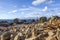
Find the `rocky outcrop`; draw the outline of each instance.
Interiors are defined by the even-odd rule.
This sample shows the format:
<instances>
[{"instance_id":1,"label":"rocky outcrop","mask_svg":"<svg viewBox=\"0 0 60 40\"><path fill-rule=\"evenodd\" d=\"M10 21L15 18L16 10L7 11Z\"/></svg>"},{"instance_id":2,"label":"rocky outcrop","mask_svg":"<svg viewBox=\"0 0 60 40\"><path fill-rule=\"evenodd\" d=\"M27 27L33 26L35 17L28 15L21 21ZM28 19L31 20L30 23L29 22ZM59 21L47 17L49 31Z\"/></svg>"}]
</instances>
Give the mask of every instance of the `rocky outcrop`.
<instances>
[{"instance_id":1,"label":"rocky outcrop","mask_svg":"<svg viewBox=\"0 0 60 40\"><path fill-rule=\"evenodd\" d=\"M10 37L11 33L9 32L4 32L1 36L1 40L10 40Z\"/></svg>"},{"instance_id":2,"label":"rocky outcrop","mask_svg":"<svg viewBox=\"0 0 60 40\"><path fill-rule=\"evenodd\" d=\"M33 23L29 24L20 24L12 26L6 27L0 27L0 32L1 30L0 35L0 40L60 40L60 18L56 16L55 16L51 18L50 18L47 22L45 17L41 18L41 20L42 22Z\"/></svg>"}]
</instances>

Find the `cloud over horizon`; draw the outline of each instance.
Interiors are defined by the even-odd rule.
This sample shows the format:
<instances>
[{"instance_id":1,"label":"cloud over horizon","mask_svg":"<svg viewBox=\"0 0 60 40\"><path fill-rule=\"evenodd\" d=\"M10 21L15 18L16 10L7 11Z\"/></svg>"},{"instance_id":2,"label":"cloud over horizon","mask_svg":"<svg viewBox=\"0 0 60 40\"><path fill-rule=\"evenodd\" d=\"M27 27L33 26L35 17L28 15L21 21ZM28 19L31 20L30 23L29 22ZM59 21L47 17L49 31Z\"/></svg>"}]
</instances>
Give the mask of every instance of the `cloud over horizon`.
<instances>
[{"instance_id":1,"label":"cloud over horizon","mask_svg":"<svg viewBox=\"0 0 60 40\"><path fill-rule=\"evenodd\" d=\"M36 6L41 4L44 3L50 4L53 3L53 0L34 0L32 3L32 5Z\"/></svg>"},{"instance_id":2,"label":"cloud over horizon","mask_svg":"<svg viewBox=\"0 0 60 40\"><path fill-rule=\"evenodd\" d=\"M9 19L20 18L24 18L22 19L27 18L37 18L38 17L45 16L49 17L54 15L58 15L59 17L60 13L60 0L16 0L18 1L14 0L3 0L5 1L1 0L0 1L0 19ZM9 2L8 3L8 1L9 1ZM27 3L27 1L28 1L28 2ZM4 17L3 18L3 16L4 16Z\"/></svg>"}]
</instances>

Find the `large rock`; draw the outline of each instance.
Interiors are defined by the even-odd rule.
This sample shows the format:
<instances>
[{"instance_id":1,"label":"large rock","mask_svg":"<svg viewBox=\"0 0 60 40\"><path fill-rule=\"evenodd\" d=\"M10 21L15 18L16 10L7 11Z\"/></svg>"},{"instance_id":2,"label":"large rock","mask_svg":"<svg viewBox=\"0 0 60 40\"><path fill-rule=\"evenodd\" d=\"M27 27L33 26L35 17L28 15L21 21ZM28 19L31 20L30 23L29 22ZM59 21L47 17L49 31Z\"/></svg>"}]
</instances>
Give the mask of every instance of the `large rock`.
<instances>
[{"instance_id":1,"label":"large rock","mask_svg":"<svg viewBox=\"0 0 60 40\"><path fill-rule=\"evenodd\" d=\"M22 33L18 33L15 37L14 40L25 40L25 39Z\"/></svg>"},{"instance_id":2,"label":"large rock","mask_svg":"<svg viewBox=\"0 0 60 40\"><path fill-rule=\"evenodd\" d=\"M57 32L57 36L58 40L60 40L60 29L58 27Z\"/></svg>"},{"instance_id":3,"label":"large rock","mask_svg":"<svg viewBox=\"0 0 60 40\"><path fill-rule=\"evenodd\" d=\"M50 40L58 40L57 37L52 37L52 39Z\"/></svg>"},{"instance_id":4,"label":"large rock","mask_svg":"<svg viewBox=\"0 0 60 40\"><path fill-rule=\"evenodd\" d=\"M46 37L48 37L48 33L44 33L40 34L34 39L32 40L46 40Z\"/></svg>"},{"instance_id":5,"label":"large rock","mask_svg":"<svg viewBox=\"0 0 60 40\"><path fill-rule=\"evenodd\" d=\"M40 22L46 22L47 20L47 18L45 17L39 17L41 18L37 21Z\"/></svg>"},{"instance_id":6,"label":"large rock","mask_svg":"<svg viewBox=\"0 0 60 40\"><path fill-rule=\"evenodd\" d=\"M4 32L1 36L1 40L10 40L10 37L11 33L9 32Z\"/></svg>"}]
</instances>

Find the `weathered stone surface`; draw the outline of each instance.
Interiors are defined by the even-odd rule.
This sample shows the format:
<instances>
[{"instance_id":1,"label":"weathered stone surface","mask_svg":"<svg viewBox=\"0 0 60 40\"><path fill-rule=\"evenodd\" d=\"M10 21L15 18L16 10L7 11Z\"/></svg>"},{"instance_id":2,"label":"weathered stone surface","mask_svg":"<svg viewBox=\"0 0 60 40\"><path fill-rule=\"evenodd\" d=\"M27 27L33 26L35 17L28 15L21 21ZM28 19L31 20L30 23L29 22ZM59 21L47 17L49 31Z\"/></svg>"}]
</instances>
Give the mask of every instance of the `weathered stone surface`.
<instances>
[{"instance_id":1,"label":"weathered stone surface","mask_svg":"<svg viewBox=\"0 0 60 40\"><path fill-rule=\"evenodd\" d=\"M9 32L4 32L1 36L1 40L10 40L10 37L11 33Z\"/></svg>"},{"instance_id":2,"label":"weathered stone surface","mask_svg":"<svg viewBox=\"0 0 60 40\"><path fill-rule=\"evenodd\" d=\"M27 24L21 24L15 25L8 27L0 27L0 32L1 30L0 35L0 40L60 40L60 18L56 17L53 17L47 21L46 22L45 18L43 18L40 20L44 22L39 23L41 22ZM43 19L44 19L44 20L43 21ZM5 28L5 29L4 30L4 28Z\"/></svg>"},{"instance_id":3,"label":"weathered stone surface","mask_svg":"<svg viewBox=\"0 0 60 40\"><path fill-rule=\"evenodd\" d=\"M18 33L15 37L14 40L25 40L25 39L22 33Z\"/></svg>"}]
</instances>

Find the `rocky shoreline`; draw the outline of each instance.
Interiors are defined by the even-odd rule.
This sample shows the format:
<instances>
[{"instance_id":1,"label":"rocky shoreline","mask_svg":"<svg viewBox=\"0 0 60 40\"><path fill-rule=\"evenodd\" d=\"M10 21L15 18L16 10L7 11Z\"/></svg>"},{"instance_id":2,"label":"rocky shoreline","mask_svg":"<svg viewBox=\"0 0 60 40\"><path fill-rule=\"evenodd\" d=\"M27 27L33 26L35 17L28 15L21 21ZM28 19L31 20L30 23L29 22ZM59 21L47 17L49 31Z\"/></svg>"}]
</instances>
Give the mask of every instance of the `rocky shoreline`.
<instances>
[{"instance_id":1,"label":"rocky shoreline","mask_svg":"<svg viewBox=\"0 0 60 40\"><path fill-rule=\"evenodd\" d=\"M56 17L53 17L48 20L49 21L43 22L39 22L39 20L36 24L36 22L32 22L31 24L20 24L7 27L0 27L0 40L60 40L60 18Z\"/></svg>"}]
</instances>

